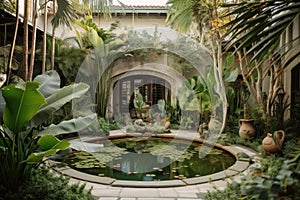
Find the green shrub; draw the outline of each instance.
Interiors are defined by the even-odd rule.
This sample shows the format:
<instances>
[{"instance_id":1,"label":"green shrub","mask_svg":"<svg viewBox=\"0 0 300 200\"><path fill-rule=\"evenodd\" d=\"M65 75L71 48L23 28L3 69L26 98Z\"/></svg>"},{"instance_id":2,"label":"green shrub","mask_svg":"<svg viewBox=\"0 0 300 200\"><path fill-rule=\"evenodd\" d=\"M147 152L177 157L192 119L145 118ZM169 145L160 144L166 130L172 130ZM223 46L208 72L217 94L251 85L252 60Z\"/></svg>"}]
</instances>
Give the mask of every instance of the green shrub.
<instances>
[{"instance_id":1,"label":"green shrub","mask_svg":"<svg viewBox=\"0 0 300 200\"><path fill-rule=\"evenodd\" d=\"M234 184L230 184L228 183L227 187L223 190L221 190L216 187L214 187L214 190L210 191L209 190L205 196L205 199L208 200L228 200L241 199L242 196L240 190L239 185L235 183Z\"/></svg>"},{"instance_id":2,"label":"green shrub","mask_svg":"<svg viewBox=\"0 0 300 200\"><path fill-rule=\"evenodd\" d=\"M215 200L222 199L255 199L259 200L264 199L300 199L300 190L299 192L300 184L300 140L295 140L297 141L294 145L290 147L291 149L288 154L284 155L281 154L269 156L261 159L259 163L260 167L255 168L251 169L247 175L243 177L241 183L234 182L228 185L224 190L216 189L207 193L206 198Z\"/></svg>"},{"instance_id":3,"label":"green shrub","mask_svg":"<svg viewBox=\"0 0 300 200\"><path fill-rule=\"evenodd\" d=\"M119 129L119 127L116 122L113 118L110 118L106 119L102 117L101 117L98 119L99 123L99 124L103 132L107 134L110 132L108 131L115 130Z\"/></svg>"},{"instance_id":4,"label":"green shrub","mask_svg":"<svg viewBox=\"0 0 300 200\"><path fill-rule=\"evenodd\" d=\"M7 193L4 188L0 188L1 195L0 200L37 200L35 199L44 200L95 200L91 193L92 188L87 191L83 189L85 189L85 184L75 184L69 185L68 183L70 178L55 174L47 169L37 169L32 171L30 178L21 186L18 192L14 193Z\"/></svg>"}]
</instances>

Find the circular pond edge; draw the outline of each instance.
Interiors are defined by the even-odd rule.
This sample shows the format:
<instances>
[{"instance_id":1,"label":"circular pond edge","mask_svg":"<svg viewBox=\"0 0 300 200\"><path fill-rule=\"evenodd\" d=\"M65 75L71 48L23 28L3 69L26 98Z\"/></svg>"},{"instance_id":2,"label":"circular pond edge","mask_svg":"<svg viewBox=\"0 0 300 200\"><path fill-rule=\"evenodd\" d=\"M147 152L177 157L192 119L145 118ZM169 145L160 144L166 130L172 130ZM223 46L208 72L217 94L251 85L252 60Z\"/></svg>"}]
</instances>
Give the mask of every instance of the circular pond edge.
<instances>
[{"instance_id":1,"label":"circular pond edge","mask_svg":"<svg viewBox=\"0 0 300 200\"><path fill-rule=\"evenodd\" d=\"M73 169L68 166L60 167L53 167L56 171L62 174L70 177L88 182L114 186L117 187L129 187L144 188L173 187L182 186L193 185L211 182L228 178L235 176L244 171L250 166L250 158L255 156L256 152L249 148L239 145L235 145L225 146L218 144L213 145L206 142L200 139L181 137L176 136L176 139L181 140L186 140L207 145L211 145L222 150L226 151L236 157L236 162L228 168L222 171L208 175L198 177L188 178L177 180L150 181L136 181L118 180L113 178L105 177L101 177L81 172L77 170ZM100 139L104 140L109 139L119 139L131 137L136 137L138 134L125 134L117 136L109 136L105 138L101 137L94 138L88 141L96 141ZM175 136L167 134L155 134L151 137L164 138L168 138L173 139ZM243 158L241 159L237 156L240 154L247 155L245 156L249 158ZM56 162L51 161L51 165Z\"/></svg>"}]
</instances>

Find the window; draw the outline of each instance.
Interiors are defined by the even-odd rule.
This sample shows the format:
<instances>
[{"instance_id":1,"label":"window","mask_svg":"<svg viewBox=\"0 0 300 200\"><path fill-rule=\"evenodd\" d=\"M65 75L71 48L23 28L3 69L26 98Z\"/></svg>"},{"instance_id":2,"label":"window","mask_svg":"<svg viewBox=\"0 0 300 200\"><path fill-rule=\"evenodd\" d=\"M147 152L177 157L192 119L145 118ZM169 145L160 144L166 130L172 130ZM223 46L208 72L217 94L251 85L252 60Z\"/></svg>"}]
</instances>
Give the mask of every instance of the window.
<instances>
[{"instance_id":1,"label":"window","mask_svg":"<svg viewBox=\"0 0 300 200\"><path fill-rule=\"evenodd\" d=\"M152 76L139 75L137 76L132 76L124 78L120 80L115 84L114 88L114 95L120 95L118 96L114 96L114 106L120 106L119 109L121 113L130 113L130 110L134 108L134 104L133 101L134 97L137 92L141 94L144 98L146 104L150 106L157 103L160 99L168 100L169 95L170 91L170 84L166 81L158 77ZM119 92L115 91L115 90L119 90Z\"/></svg>"},{"instance_id":2,"label":"window","mask_svg":"<svg viewBox=\"0 0 300 200\"><path fill-rule=\"evenodd\" d=\"M291 109L292 110L294 109L296 105L299 106L300 106L300 64L297 65L297 66L292 69L291 76ZM291 116L293 119L293 112L291 112Z\"/></svg>"}]
</instances>

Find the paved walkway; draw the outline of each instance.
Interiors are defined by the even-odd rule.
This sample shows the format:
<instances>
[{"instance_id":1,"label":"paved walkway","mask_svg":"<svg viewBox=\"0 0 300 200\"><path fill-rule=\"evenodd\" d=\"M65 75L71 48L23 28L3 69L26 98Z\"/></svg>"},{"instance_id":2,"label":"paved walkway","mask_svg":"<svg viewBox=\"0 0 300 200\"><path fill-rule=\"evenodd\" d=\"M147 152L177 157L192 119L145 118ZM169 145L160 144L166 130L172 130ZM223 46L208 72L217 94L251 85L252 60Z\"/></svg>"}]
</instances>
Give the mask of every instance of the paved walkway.
<instances>
[{"instance_id":1,"label":"paved walkway","mask_svg":"<svg viewBox=\"0 0 300 200\"><path fill-rule=\"evenodd\" d=\"M205 194L207 190L211 190L213 185L214 185L220 189L224 188L226 185L226 181L220 180L221 181L216 181L212 183L206 183L197 185L193 185L181 187L156 188L135 188L117 187L113 187L109 185L103 185L99 184L91 183L90 182L86 183L86 189L93 187L92 194L95 196L99 197L99 200L157 200L161 199L166 200L175 200L198 199L204 199ZM75 179L71 179L71 183L76 183L79 181Z\"/></svg>"},{"instance_id":2,"label":"paved walkway","mask_svg":"<svg viewBox=\"0 0 300 200\"><path fill-rule=\"evenodd\" d=\"M95 196L100 198L97 200L186 200L197 199L199 200L204 199L205 195L208 190L212 190L215 186L219 189L223 189L226 187L227 183L233 180L238 181L242 176L234 176L236 177L229 178L222 180L214 181L210 183L207 183L192 185L176 187L156 188L143 188L121 187L116 187L109 185L98 184L89 182L81 181L77 179L72 178L69 183L86 183L86 189L93 188L92 193Z\"/></svg>"},{"instance_id":3,"label":"paved walkway","mask_svg":"<svg viewBox=\"0 0 300 200\"><path fill-rule=\"evenodd\" d=\"M233 181L231 180L239 181L242 176L238 174L231 177L218 180L212 182L208 182L199 184L182 186L174 187L160 187L158 188L148 187L143 188L139 187L128 187L124 186L120 187L109 184L104 184L82 181L71 177L70 183L86 183L86 189L93 187L92 194L101 200L179 200L204 199L205 195L208 190L212 190L215 186L219 189L223 189L226 187L227 183ZM237 149L241 152L245 153L252 157L256 156L256 153L250 149L244 147L239 145L233 145L230 147ZM197 134L192 134L188 136L191 138L198 138ZM247 169L246 171L241 173L247 173ZM111 135L117 134L116 132Z\"/></svg>"}]
</instances>

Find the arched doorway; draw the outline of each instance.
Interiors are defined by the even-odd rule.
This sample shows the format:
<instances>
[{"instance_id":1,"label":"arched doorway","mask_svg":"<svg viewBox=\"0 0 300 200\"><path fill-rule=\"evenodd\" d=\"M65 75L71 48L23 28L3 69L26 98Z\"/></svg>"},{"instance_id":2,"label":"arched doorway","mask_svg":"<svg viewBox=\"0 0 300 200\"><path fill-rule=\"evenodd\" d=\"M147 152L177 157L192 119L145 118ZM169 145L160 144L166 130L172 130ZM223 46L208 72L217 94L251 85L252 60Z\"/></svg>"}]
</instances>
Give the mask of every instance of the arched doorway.
<instances>
[{"instance_id":1,"label":"arched doorway","mask_svg":"<svg viewBox=\"0 0 300 200\"><path fill-rule=\"evenodd\" d=\"M299 109L300 103L300 64L299 64L293 68L291 72L291 112L291 118L294 118L293 113L294 113L293 111L296 107L296 105Z\"/></svg>"},{"instance_id":2,"label":"arched doorway","mask_svg":"<svg viewBox=\"0 0 300 200\"><path fill-rule=\"evenodd\" d=\"M144 99L149 108L153 105L157 104L158 100L162 99L166 101L166 102L170 100L171 96L170 83L162 78L150 75L133 75L131 76L125 77L117 81L116 82L113 87L113 105L114 113L124 114L129 113L131 117L135 117L131 111L135 108L134 107L133 100L136 93L140 93Z\"/></svg>"}]
</instances>

